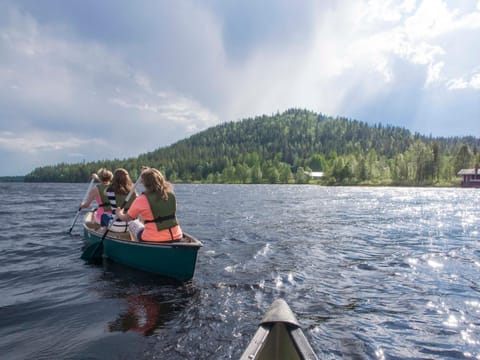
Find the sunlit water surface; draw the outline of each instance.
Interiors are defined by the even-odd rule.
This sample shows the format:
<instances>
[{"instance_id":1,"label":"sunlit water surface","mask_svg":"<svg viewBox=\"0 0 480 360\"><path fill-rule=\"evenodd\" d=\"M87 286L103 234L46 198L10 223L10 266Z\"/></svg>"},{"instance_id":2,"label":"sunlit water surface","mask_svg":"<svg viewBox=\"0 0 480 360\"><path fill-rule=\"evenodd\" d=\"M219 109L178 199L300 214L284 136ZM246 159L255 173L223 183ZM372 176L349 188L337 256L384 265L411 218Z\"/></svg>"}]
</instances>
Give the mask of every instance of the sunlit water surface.
<instances>
[{"instance_id":1,"label":"sunlit water surface","mask_svg":"<svg viewBox=\"0 0 480 360\"><path fill-rule=\"evenodd\" d=\"M299 186L176 185L179 219L184 230L203 241L193 282L181 284L109 263L99 266L87 265L80 258L82 238L81 219L70 236L67 232L88 184L1 184L3 230L0 235L0 358L5 359L238 359L252 337L262 316L274 299L283 298L290 305L318 356L325 359L480 359L480 250L479 239L480 217L480 191L465 189L382 188Z\"/></svg>"}]
</instances>

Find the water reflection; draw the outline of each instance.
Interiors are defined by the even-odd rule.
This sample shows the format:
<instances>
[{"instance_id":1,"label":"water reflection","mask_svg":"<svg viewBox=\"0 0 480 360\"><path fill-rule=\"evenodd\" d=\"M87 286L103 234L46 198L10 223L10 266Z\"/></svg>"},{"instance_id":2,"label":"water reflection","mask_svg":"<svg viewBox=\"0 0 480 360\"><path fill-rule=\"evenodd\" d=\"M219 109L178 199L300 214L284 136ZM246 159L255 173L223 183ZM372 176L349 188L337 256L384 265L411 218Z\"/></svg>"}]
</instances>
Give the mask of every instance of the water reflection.
<instances>
[{"instance_id":1,"label":"water reflection","mask_svg":"<svg viewBox=\"0 0 480 360\"><path fill-rule=\"evenodd\" d=\"M171 303L164 302L160 299L156 299L152 296L148 294L142 294L138 295L131 295L126 298L128 306L127 310L119 314L118 318L108 324L108 329L112 332L119 331L123 332L132 331L139 333L142 335L147 336L154 334L155 330L161 326L166 321L171 318L171 315L175 313L174 308Z\"/></svg>"},{"instance_id":2,"label":"water reflection","mask_svg":"<svg viewBox=\"0 0 480 360\"><path fill-rule=\"evenodd\" d=\"M110 332L135 332L145 336L150 336L156 333L166 323L174 319L187 305L197 290L191 282L183 283L172 279L150 274L105 260L103 265L105 271L102 275L102 279L105 280L101 290L101 297L106 298L120 300L121 304L116 318L108 322L107 327Z\"/></svg>"}]
</instances>

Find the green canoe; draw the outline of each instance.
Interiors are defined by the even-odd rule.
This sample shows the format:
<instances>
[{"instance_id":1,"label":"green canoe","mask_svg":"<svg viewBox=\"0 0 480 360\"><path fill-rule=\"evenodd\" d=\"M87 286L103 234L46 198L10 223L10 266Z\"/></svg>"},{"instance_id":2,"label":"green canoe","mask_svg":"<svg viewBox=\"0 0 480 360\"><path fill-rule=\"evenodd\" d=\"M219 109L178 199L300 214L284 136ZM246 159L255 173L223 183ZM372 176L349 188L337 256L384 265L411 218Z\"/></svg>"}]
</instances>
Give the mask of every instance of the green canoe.
<instances>
[{"instance_id":1,"label":"green canoe","mask_svg":"<svg viewBox=\"0 0 480 360\"><path fill-rule=\"evenodd\" d=\"M311 347L293 313L287 303L281 299L277 299L271 305L261 322L254 336L239 360L283 360L319 360Z\"/></svg>"},{"instance_id":2,"label":"green canoe","mask_svg":"<svg viewBox=\"0 0 480 360\"><path fill-rule=\"evenodd\" d=\"M115 262L140 270L183 281L188 281L193 277L195 269L198 249L203 246L201 242L188 234L184 234L183 238L179 242L167 243L132 241L128 232L124 233L118 233L109 231L104 238L105 230L100 230L98 225L92 221L92 214L90 211L85 218L84 225L84 231L85 241L81 258L90 262L95 262L107 258Z\"/></svg>"}]
</instances>

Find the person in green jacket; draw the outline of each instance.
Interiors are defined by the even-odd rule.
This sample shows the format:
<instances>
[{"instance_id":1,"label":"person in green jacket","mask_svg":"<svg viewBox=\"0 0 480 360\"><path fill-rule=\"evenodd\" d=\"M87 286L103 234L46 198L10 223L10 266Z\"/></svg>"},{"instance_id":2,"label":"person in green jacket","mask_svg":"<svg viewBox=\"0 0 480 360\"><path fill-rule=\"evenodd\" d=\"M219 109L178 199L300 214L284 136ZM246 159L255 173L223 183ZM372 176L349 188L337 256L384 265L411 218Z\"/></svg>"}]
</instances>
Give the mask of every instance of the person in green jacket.
<instances>
[{"instance_id":1,"label":"person in green jacket","mask_svg":"<svg viewBox=\"0 0 480 360\"><path fill-rule=\"evenodd\" d=\"M96 186L92 188L86 200L80 204L79 208L88 208L94 200L97 202L98 208L95 212L94 216L94 220L97 224L101 224L101 218L105 211L103 207L104 203L109 201L105 193L105 189L109 186L111 181L112 181L113 175L111 171L105 168L102 168L97 171L98 172L91 175L92 178L99 182Z\"/></svg>"},{"instance_id":2,"label":"person in green jacket","mask_svg":"<svg viewBox=\"0 0 480 360\"><path fill-rule=\"evenodd\" d=\"M125 211L129 209L132 203L136 199L137 195L134 191L126 204L123 204L128 194L134 186L127 170L123 168L119 168L115 170L111 184L105 189L105 194L107 197L108 201L104 203L103 207L105 211L101 218L101 227L111 226L109 231L119 232L123 232L127 231L128 222L120 221L115 221L115 213L117 207L122 206Z\"/></svg>"},{"instance_id":3,"label":"person in green jacket","mask_svg":"<svg viewBox=\"0 0 480 360\"><path fill-rule=\"evenodd\" d=\"M145 190L132 204L127 213L120 209L117 210L117 215L121 220L129 222L130 231L135 240L158 242L173 242L181 240L183 236L182 230L176 216L176 198L172 184L165 179L159 170L152 168L148 168L142 171L141 177Z\"/></svg>"}]
</instances>

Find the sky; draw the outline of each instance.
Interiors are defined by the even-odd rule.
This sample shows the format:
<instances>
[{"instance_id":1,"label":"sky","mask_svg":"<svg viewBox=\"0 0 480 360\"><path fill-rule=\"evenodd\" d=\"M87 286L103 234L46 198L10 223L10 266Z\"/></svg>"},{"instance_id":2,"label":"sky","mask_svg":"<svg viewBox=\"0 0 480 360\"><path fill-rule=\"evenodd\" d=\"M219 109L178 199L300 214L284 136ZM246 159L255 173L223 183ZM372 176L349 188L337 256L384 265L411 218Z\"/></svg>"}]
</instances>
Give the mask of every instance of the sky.
<instances>
[{"instance_id":1,"label":"sky","mask_svg":"<svg viewBox=\"0 0 480 360\"><path fill-rule=\"evenodd\" d=\"M174 143L217 124L301 108L332 116L339 116L375 124L398 126L426 135L439 136L480 136L480 0L321 0L190 0L89 0L75 1L53 0L0 0L0 176L24 175L40 166L133 157Z\"/></svg>"}]
</instances>

